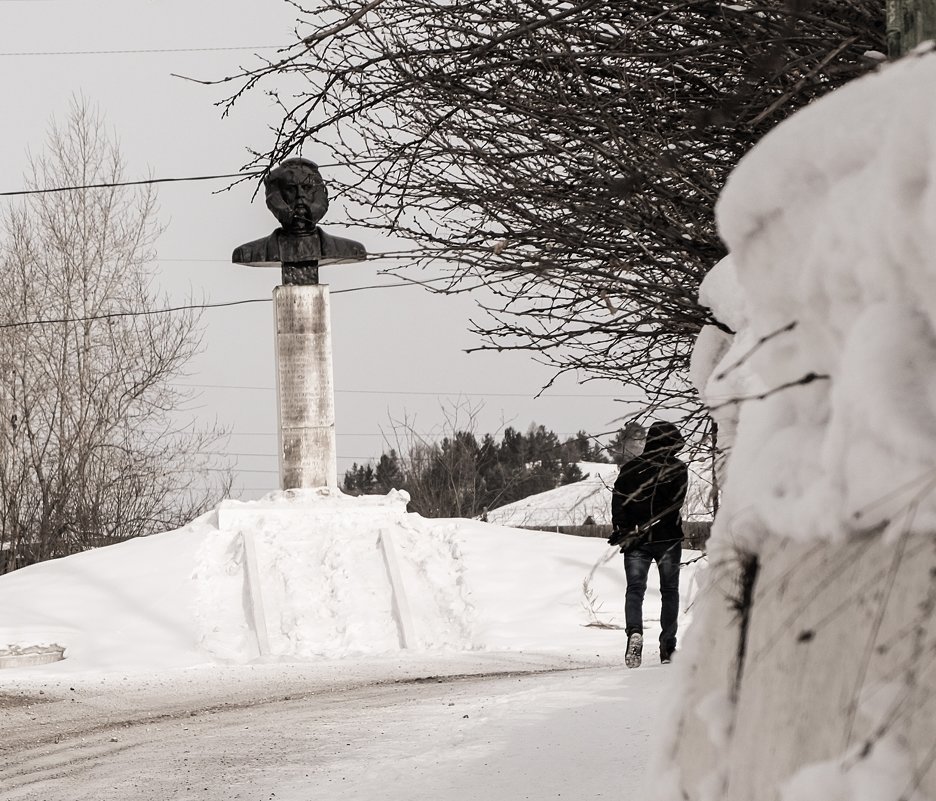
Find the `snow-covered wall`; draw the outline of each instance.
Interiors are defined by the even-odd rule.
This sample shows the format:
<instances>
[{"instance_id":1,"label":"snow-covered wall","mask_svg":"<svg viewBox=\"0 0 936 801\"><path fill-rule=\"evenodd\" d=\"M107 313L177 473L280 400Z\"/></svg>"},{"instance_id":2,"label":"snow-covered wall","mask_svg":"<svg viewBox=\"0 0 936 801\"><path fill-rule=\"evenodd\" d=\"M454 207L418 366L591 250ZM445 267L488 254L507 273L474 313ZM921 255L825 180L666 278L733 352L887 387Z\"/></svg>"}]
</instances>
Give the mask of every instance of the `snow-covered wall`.
<instances>
[{"instance_id":1,"label":"snow-covered wall","mask_svg":"<svg viewBox=\"0 0 936 801\"><path fill-rule=\"evenodd\" d=\"M682 664L684 683L655 787L665 801L919 801L936 798L936 281L936 54L919 54L864 78L807 107L767 136L734 171L717 208L720 231L731 252L702 285L702 298L736 335L706 330L698 341L693 370L732 450L725 469L725 494L709 547L712 565Z\"/></svg>"}]
</instances>

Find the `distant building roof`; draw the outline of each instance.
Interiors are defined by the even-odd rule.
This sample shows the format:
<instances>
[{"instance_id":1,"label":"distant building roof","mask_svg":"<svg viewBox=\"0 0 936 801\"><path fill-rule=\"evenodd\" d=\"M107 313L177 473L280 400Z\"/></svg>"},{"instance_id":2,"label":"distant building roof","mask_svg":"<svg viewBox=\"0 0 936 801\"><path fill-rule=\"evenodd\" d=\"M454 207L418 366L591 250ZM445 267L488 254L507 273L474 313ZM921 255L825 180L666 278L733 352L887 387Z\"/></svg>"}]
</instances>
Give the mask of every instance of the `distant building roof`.
<instances>
[{"instance_id":1,"label":"distant building roof","mask_svg":"<svg viewBox=\"0 0 936 801\"><path fill-rule=\"evenodd\" d=\"M539 493L487 512L487 522L519 528L548 528L583 525L589 516L596 525L611 525L611 489L620 468L614 464L583 462L578 466L586 477L582 480ZM712 516L710 496L711 482L690 468L690 486L682 516L689 520L710 520Z\"/></svg>"}]
</instances>

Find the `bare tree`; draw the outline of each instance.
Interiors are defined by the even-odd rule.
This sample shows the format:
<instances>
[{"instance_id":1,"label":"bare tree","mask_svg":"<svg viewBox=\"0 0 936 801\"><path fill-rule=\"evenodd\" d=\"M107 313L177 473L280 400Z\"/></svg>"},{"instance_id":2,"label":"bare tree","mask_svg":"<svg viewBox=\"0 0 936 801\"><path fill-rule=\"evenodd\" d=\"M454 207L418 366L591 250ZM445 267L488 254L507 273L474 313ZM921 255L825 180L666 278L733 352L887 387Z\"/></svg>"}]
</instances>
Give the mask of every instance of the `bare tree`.
<instances>
[{"instance_id":1,"label":"bare tree","mask_svg":"<svg viewBox=\"0 0 936 801\"><path fill-rule=\"evenodd\" d=\"M152 285L152 248L157 235L155 195L150 185L136 189L113 186L108 188L32 194L22 204L3 210L0 251L0 547L7 552L6 569L181 525L213 503L229 486L229 477L205 453L221 434L195 431L180 416L189 397L173 382L199 345L197 312L155 313L161 305ZM107 138L102 118L82 100L75 100L65 125L52 124L43 154L29 159L28 189L119 183L123 163L116 144Z\"/></svg>"},{"instance_id":2,"label":"bare tree","mask_svg":"<svg viewBox=\"0 0 936 801\"><path fill-rule=\"evenodd\" d=\"M298 5L300 41L277 60L223 79L238 84L229 105L245 91L264 89L279 103L282 119L272 143L256 151L254 165L267 166L308 145L349 165L336 173L346 199L356 202L355 222L406 238L414 247L408 265L449 265L451 282L443 291L458 292L483 282L495 296L476 328L486 348L535 350L557 368L615 380L646 392L649 404L698 412L696 395L685 379L691 346L701 326L714 322L696 298L700 280L725 251L715 231L714 205L729 171L760 137L789 113L874 66L884 47L884 5L876 0L741 0L737 2L637 0L469 0L450 4L430 0L316 0Z\"/></svg>"},{"instance_id":3,"label":"bare tree","mask_svg":"<svg viewBox=\"0 0 936 801\"><path fill-rule=\"evenodd\" d=\"M479 443L477 437L477 416L481 409L462 399L442 408L444 421L438 430L427 435L418 433L413 419L392 421L392 433L387 439L395 444L392 453L399 454L397 461L401 485L410 495L409 510L427 517L470 517L480 513L487 496L482 464L493 449L493 439L489 436Z\"/></svg>"}]
</instances>

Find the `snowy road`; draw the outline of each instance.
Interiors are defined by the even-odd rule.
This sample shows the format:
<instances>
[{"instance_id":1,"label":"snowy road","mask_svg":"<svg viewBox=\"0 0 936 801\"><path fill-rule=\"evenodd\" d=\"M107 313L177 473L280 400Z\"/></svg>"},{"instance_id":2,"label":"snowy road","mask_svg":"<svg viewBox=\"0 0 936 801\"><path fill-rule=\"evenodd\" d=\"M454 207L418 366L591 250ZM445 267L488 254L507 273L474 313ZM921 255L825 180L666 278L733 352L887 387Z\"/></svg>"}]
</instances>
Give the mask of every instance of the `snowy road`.
<instances>
[{"instance_id":1,"label":"snowy road","mask_svg":"<svg viewBox=\"0 0 936 801\"><path fill-rule=\"evenodd\" d=\"M671 671L652 664L635 671L609 667L541 672L532 663L512 666L522 672L467 676L441 675L463 667L474 673L510 669L510 664L479 661L473 664L394 666L387 681L387 664L335 665L333 672L269 666L253 670L248 678L235 670L208 688L196 670L181 681L139 685L60 687L2 698L0 781L4 801L234 801L306 801L311 798L451 801L566 798L639 799L650 739Z\"/></svg>"}]
</instances>

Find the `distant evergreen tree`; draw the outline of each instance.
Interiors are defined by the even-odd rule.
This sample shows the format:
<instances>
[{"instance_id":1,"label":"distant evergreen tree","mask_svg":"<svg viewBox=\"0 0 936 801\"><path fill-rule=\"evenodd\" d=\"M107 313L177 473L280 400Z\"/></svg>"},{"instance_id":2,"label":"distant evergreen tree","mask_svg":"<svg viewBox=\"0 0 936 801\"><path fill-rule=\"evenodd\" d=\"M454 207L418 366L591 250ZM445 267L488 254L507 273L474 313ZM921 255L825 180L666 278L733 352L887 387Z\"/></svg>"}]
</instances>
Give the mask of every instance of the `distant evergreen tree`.
<instances>
[{"instance_id":1,"label":"distant evergreen tree","mask_svg":"<svg viewBox=\"0 0 936 801\"><path fill-rule=\"evenodd\" d=\"M607 451L611 454L613 461L618 464L623 464L642 452L646 434L644 428L634 421L630 421L621 429L617 433L607 447Z\"/></svg>"},{"instance_id":2,"label":"distant evergreen tree","mask_svg":"<svg viewBox=\"0 0 936 801\"><path fill-rule=\"evenodd\" d=\"M505 431L499 460L503 468L499 474L502 480L496 503L489 506L506 504L559 486L562 474L561 445L557 436L543 426L531 425L525 435L509 427Z\"/></svg>"},{"instance_id":3,"label":"distant evergreen tree","mask_svg":"<svg viewBox=\"0 0 936 801\"><path fill-rule=\"evenodd\" d=\"M585 476L578 464L570 462L565 464L564 464L559 484L564 485L583 480Z\"/></svg>"},{"instance_id":4,"label":"distant evergreen tree","mask_svg":"<svg viewBox=\"0 0 936 801\"><path fill-rule=\"evenodd\" d=\"M607 461L600 444L591 440L583 431L563 443L554 432L533 423L525 433L511 427L505 429L500 442L488 433L479 440L473 432L458 429L437 443L415 442L402 455L393 449L382 455L375 466L353 464L343 477L344 491L354 494L384 494L393 489L402 489L410 494L410 510L428 517L476 517L485 509L490 509L584 478L577 463L581 461Z\"/></svg>"},{"instance_id":5,"label":"distant evergreen tree","mask_svg":"<svg viewBox=\"0 0 936 801\"><path fill-rule=\"evenodd\" d=\"M376 488L379 493L386 494L391 490L401 488L404 480L399 458L395 450L391 449L388 453L383 453L377 463L374 473Z\"/></svg>"},{"instance_id":6,"label":"distant evergreen tree","mask_svg":"<svg viewBox=\"0 0 936 801\"><path fill-rule=\"evenodd\" d=\"M592 436L581 430L571 439L566 442L571 449L569 461L607 463L611 461L608 455L608 448Z\"/></svg>"},{"instance_id":7,"label":"distant evergreen tree","mask_svg":"<svg viewBox=\"0 0 936 801\"><path fill-rule=\"evenodd\" d=\"M375 469L370 465L358 465L356 462L344 473L343 486L344 491L353 495L374 494L376 490Z\"/></svg>"}]
</instances>

